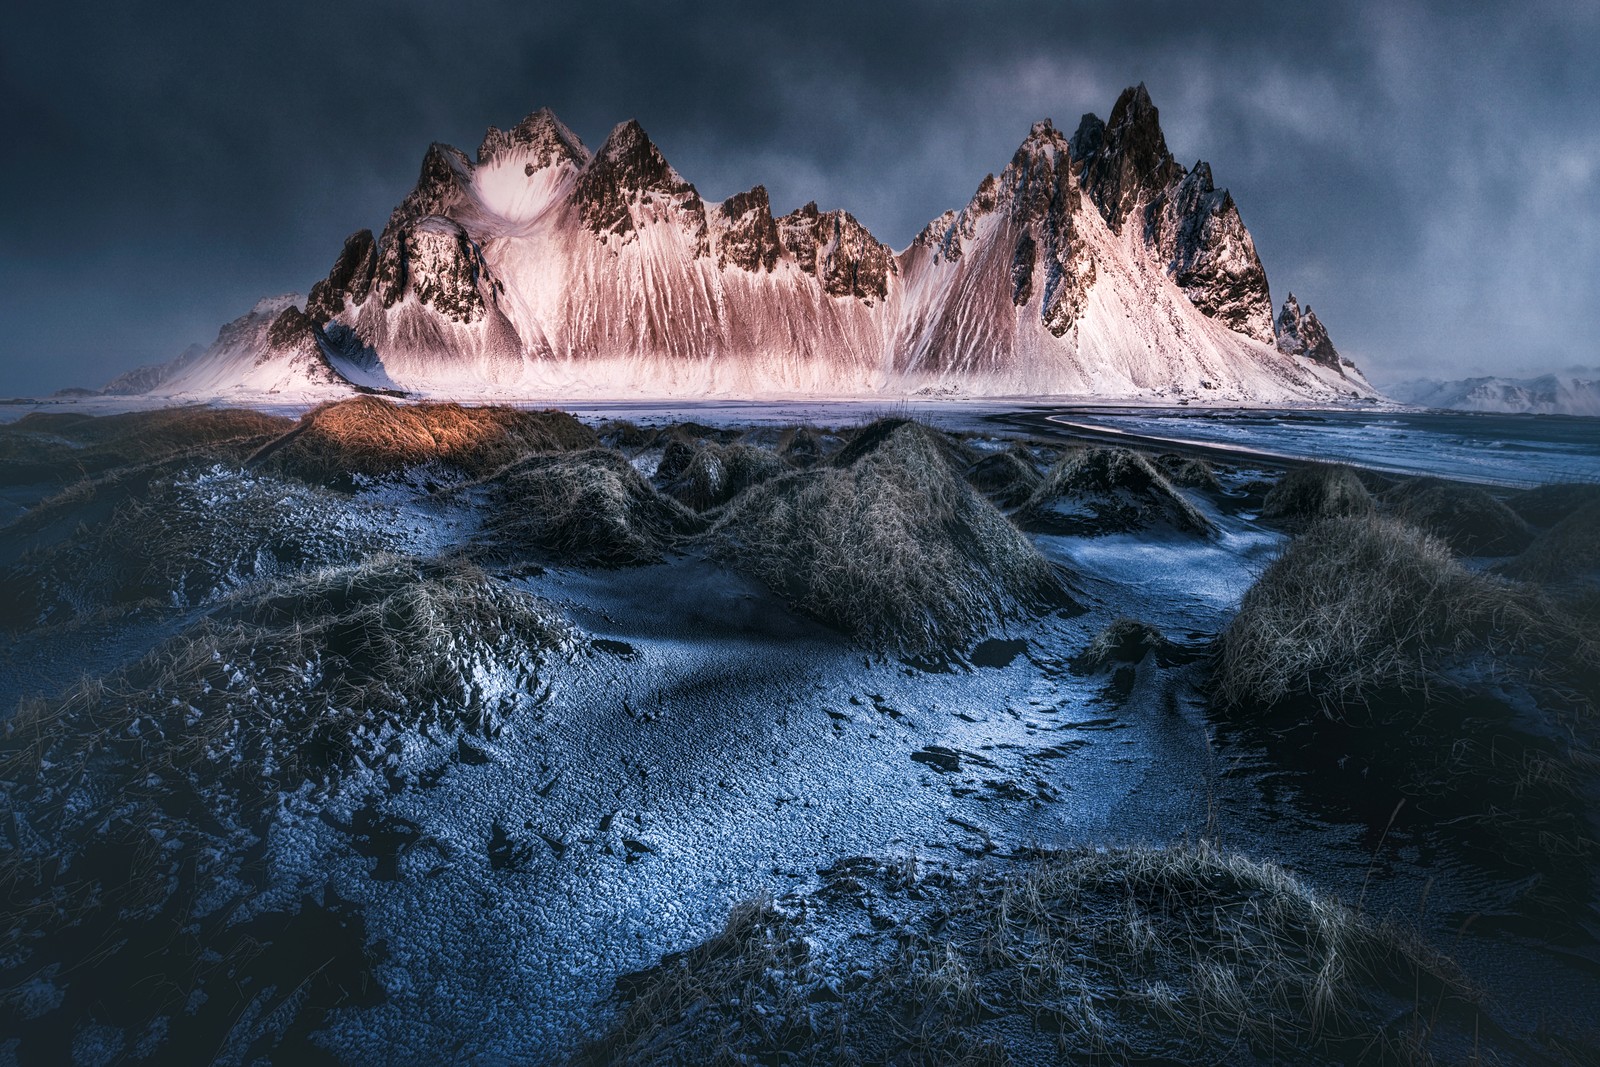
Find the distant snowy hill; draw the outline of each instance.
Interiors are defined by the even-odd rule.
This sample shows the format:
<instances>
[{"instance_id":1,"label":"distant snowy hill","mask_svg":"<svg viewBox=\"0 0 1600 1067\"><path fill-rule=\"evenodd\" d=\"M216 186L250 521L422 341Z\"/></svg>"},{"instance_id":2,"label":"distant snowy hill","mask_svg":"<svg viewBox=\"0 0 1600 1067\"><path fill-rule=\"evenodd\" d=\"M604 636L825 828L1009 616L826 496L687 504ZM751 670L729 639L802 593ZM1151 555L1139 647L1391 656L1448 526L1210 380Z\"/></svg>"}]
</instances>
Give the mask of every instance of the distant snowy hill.
<instances>
[{"instance_id":1,"label":"distant snowy hill","mask_svg":"<svg viewBox=\"0 0 1600 1067\"><path fill-rule=\"evenodd\" d=\"M1425 379L1409 381L1389 387L1386 391L1393 399L1421 406L1472 411L1577 415L1600 417L1600 378L1548 374L1530 379L1517 379L1501 377L1480 377L1451 381Z\"/></svg>"},{"instance_id":2,"label":"distant snowy hill","mask_svg":"<svg viewBox=\"0 0 1600 1067\"><path fill-rule=\"evenodd\" d=\"M1070 139L1048 121L1037 123L999 175L985 177L966 206L934 219L904 251L890 250L847 212L806 206L777 217L763 187L710 203L668 163L636 122L621 123L594 153L547 109L508 130L489 129L475 157L437 143L426 152L420 179L379 234L356 232L306 300L267 300L224 330L210 350L120 378L117 387L177 395L269 392L336 393L355 388L469 396L1053 395L1259 403L1338 400L1376 395L1359 371L1335 352L1321 324L1290 297L1275 320L1265 273L1230 193L1214 186L1209 164L1181 167L1167 150L1156 110L1143 86L1123 91L1107 122L1086 114Z\"/></svg>"}]
</instances>

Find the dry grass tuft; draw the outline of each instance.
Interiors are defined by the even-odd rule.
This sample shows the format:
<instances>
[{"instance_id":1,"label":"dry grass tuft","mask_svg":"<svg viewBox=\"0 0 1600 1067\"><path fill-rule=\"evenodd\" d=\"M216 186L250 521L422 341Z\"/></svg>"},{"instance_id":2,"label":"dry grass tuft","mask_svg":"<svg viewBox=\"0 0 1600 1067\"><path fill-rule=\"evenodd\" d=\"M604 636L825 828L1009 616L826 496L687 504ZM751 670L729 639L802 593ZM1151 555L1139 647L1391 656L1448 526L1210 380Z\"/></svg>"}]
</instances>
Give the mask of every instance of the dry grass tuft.
<instances>
[{"instance_id":1,"label":"dry grass tuft","mask_svg":"<svg viewBox=\"0 0 1600 1067\"><path fill-rule=\"evenodd\" d=\"M1424 1063L1435 1041L1454 1053L1471 1049L1478 1008L1447 962L1302 884L1281 867L1201 846L1042 852L1015 864L954 878L938 875L897 887L885 878L870 912L899 911L904 918L890 930L860 934L832 947L814 933L819 914L856 904L848 893L818 893L798 916L762 903L740 907L720 935L618 985L623 1007L610 1028L581 1058L589 1063L948 1063L1203 1062Z\"/></svg>"},{"instance_id":2,"label":"dry grass tuft","mask_svg":"<svg viewBox=\"0 0 1600 1067\"><path fill-rule=\"evenodd\" d=\"M714 554L767 584L801 609L856 636L870 646L911 655L941 654L963 646L1001 621L1065 598L1056 570L1010 522L964 482L953 460L956 451L940 433L914 423L896 420L867 426L828 465L786 475L751 489L732 502L707 535Z\"/></svg>"},{"instance_id":3,"label":"dry grass tuft","mask_svg":"<svg viewBox=\"0 0 1600 1067\"><path fill-rule=\"evenodd\" d=\"M1088 448L1069 452L1045 474L1038 488L1016 515L1027 529L1091 535L1164 526L1190 533L1206 535L1215 531L1212 523L1173 487L1164 475L1142 454L1119 448Z\"/></svg>"},{"instance_id":4,"label":"dry grass tuft","mask_svg":"<svg viewBox=\"0 0 1600 1067\"><path fill-rule=\"evenodd\" d=\"M572 451L597 446L596 434L567 413L556 411L535 412L500 406L467 407L453 403L396 403L370 395L322 405L307 413L293 429L263 447L248 460L252 467L288 474L316 484L348 488L357 476L376 477L430 462L446 464L477 476L485 475L528 453Z\"/></svg>"},{"instance_id":5,"label":"dry grass tuft","mask_svg":"<svg viewBox=\"0 0 1600 1067\"><path fill-rule=\"evenodd\" d=\"M1293 469L1286 473L1266 496L1261 517L1291 525L1307 524L1325 518L1370 515L1376 510L1373 498L1356 470L1343 464L1314 463Z\"/></svg>"},{"instance_id":6,"label":"dry grass tuft","mask_svg":"<svg viewBox=\"0 0 1600 1067\"><path fill-rule=\"evenodd\" d=\"M689 507L703 511L723 505L748 489L778 476L792 468L773 452L748 444L736 443L725 445L707 442L694 451L683 470L664 487L665 492Z\"/></svg>"},{"instance_id":7,"label":"dry grass tuft","mask_svg":"<svg viewBox=\"0 0 1600 1067\"><path fill-rule=\"evenodd\" d=\"M1153 626L1130 618L1117 618L1096 636L1075 663L1079 669L1093 671L1119 664L1140 662L1148 655L1154 653L1159 663L1172 663L1179 651L1178 647Z\"/></svg>"},{"instance_id":8,"label":"dry grass tuft","mask_svg":"<svg viewBox=\"0 0 1600 1067\"><path fill-rule=\"evenodd\" d=\"M1556 583L1600 578L1600 498L1574 510L1550 528L1537 536L1523 553L1502 568L1504 573L1514 578L1545 583Z\"/></svg>"},{"instance_id":9,"label":"dry grass tuft","mask_svg":"<svg viewBox=\"0 0 1600 1067\"><path fill-rule=\"evenodd\" d=\"M1002 507L1016 507L1026 502L1039 488L1041 478L1025 448L1017 446L1004 451L986 456L967 468L965 475L969 483Z\"/></svg>"},{"instance_id":10,"label":"dry grass tuft","mask_svg":"<svg viewBox=\"0 0 1600 1067\"><path fill-rule=\"evenodd\" d=\"M1295 539L1246 594L1237 615L1223 635L1215 685L1225 706L1271 706L1292 697L1311 699L1327 708L1358 706L1385 692L1422 692L1444 679L1440 668L1463 656L1493 659L1533 653L1574 639L1530 589L1463 569L1442 541L1396 520L1369 516L1324 520Z\"/></svg>"},{"instance_id":11,"label":"dry grass tuft","mask_svg":"<svg viewBox=\"0 0 1600 1067\"><path fill-rule=\"evenodd\" d=\"M210 462L237 462L270 437L281 433L293 423L287 418L234 408L183 407L94 417L75 413L31 413L13 423L0 425L0 485L39 482L65 483L122 467L153 463L182 455L202 455Z\"/></svg>"},{"instance_id":12,"label":"dry grass tuft","mask_svg":"<svg viewBox=\"0 0 1600 1067\"><path fill-rule=\"evenodd\" d=\"M1533 531L1515 511L1480 488L1431 479L1412 479L1399 484L1384 494L1384 502L1391 505L1398 518L1440 537L1455 551L1466 555L1489 556L1514 555L1527 547L1533 538Z\"/></svg>"},{"instance_id":13,"label":"dry grass tuft","mask_svg":"<svg viewBox=\"0 0 1600 1067\"><path fill-rule=\"evenodd\" d=\"M506 468L487 481L497 508L488 525L490 540L479 551L486 556L514 556L531 552L567 562L620 566L656 562L677 539L705 528L704 520L675 500L659 493L620 453L604 448L572 453L531 456Z\"/></svg>"}]
</instances>

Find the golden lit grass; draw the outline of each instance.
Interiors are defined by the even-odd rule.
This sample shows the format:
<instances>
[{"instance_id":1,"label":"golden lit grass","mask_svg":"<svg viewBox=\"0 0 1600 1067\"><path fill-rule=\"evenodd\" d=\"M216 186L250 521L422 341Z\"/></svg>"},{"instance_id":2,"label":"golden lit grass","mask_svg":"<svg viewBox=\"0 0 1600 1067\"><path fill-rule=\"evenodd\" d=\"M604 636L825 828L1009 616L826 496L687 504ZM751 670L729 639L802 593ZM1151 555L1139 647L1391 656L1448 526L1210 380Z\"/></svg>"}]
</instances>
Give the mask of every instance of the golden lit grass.
<instances>
[{"instance_id":1,"label":"golden lit grass","mask_svg":"<svg viewBox=\"0 0 1600 1067\"><path fill-rule=\"evenodd\" d=\"M1146 456L1123 448L1096 448L1071 450L1046 472L1037 488L1017 513L1017 520L1028 528L1056 532L1096 534L1139 529L1163 525L1185 532L1204 535L1214 532L1214 525L1177 490Z\"/></svg>"},{"instance_id":2,"label":"golden lit grass","mask_svg":"<svg viewBox=\"0 0 1600 1067\"><path fill-rule=\"evenodd\" d=\"M788 474L749 489L728 505L706 537L713 554L760 580L802 610L855 636L871 647L913 655L940 654L964 645L1001 622L1065 598L1055 569L1011 523L961 478L958 451L940 434L918 424L898 420L867 426L827 464Z\"/></svg>"},{"instance_id":3,"label":"golden lit grass","mask_svg":"<svg viewBox=\"0 0 1600 1067\"><path fill-rule=\"evenodd\" d=\"M528 453L575 450L595 447L598 437L570 415L557 411L533 411L497 406L468 407L453 403L395 403L371 395L325 404L307 413L293 429L261 448L249 461L252 466L289 474L317 484L348 486L353 476L379 476L434 461L476 475L485 475Z\"/></svg>"},{"instance_id":4,"label":"golden lit grass","mask_svg":"<svg viewBox=\"0 0 1600 1067\"><path fill-rule=\"evenodd\" d=\"M889 898L922 901L901 926L830 947L807 922L855 905L826 890L812 898L803 918L761 900L735 909L722 933L622 985L622 1006L610 1028L585 1051L584 1062L628 1064L707 1063L975 1063L1182 1062L1424 1063L1441 1018L1471 1041L1477 1007L1447 962L1305 885L1282 868L1202 845L1035 853L1019 862L958 877L894 874L883 879Z\"/></svg>"}]
</instances>

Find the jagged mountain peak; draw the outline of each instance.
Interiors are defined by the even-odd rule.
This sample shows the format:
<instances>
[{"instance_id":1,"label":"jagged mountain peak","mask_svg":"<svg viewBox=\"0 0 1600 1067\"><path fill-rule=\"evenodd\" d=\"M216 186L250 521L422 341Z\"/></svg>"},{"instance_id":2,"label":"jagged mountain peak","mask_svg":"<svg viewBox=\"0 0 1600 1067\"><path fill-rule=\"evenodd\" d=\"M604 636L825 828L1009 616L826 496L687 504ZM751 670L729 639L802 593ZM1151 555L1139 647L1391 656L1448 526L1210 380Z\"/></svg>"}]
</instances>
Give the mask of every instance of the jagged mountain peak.
<instances>
[{"instance_id":1,"label":"jagged mountain peak","mask_svg":"<svg viewBox=\"0 0 1600 1067\"><path fill-rule=\"evenodd\" d=\"M1289 293L1274 323L1277 348L1286 354L1307 358L1321 365L1337 370L1349 364L1338 353L1332 344L1327 331L1308 304L1302 308L1294 295Z\"/></svg>"},{"instance_id":2,"label":"jagged mountain peak","mask_svg":"<svg viewBox=\"0 0 1600 1067\"><path fill-rule=\"evenodd\" d=\"M1070 139L1048 119L1032 124L1008 166L984 178L967 204L934 220L911 247L897 255L849 212L808 203L778 218L763 185L707 205L634 120L618 124L592 154L548 109L537 110L509 130L488 130L476 163L446 144L428 148L417 183L379 235L353 233L301 311L259 316L170 379L172 389L211 389L233 376L253 387L278 388L295 375L316 374L316 358L355 387L618 395L643 388L667 395L791 392L860 395L886 389L1274 400L1371 394L1360 374L1320 349L1321 323L1294 304L1280 345L1263 271L1234 203L1202 160L1189 172L1172 160L1147 91L1140 85L1121 94L1109 124L1087 114Z\"/></svg>"},{"instance_id":3,"label":"jagged mountain peak","mask_svg":"<svg viewBox=\"0 0 1600 1067\"><path fill-rule=\"evenodd\" d=\"M528 165L537 170L560 162L580 167L590 162L591 154L579 137L547 107L542 107L530 114L509 130L489 127L478 151L478 166L486 165L505 155L509 151L520 149L528 156Z\"/></svg>"},{"instance_id":4,"label":"jagged mountain peak","mask_svg":"<svg viewBox=\"0 0 1600 1067\"><path fill-rule=\"evenodd\" d=\"M1087 115L1074 139L1075 157L1083 161L1083 186L1115 232L1141 200L1148 201L1185 175L1167 147L1159 120L1159 113L1142 82L1138 86L1123 90L1112 110L1110 118L1097 132Z\"/></svg>"}]
</instances>

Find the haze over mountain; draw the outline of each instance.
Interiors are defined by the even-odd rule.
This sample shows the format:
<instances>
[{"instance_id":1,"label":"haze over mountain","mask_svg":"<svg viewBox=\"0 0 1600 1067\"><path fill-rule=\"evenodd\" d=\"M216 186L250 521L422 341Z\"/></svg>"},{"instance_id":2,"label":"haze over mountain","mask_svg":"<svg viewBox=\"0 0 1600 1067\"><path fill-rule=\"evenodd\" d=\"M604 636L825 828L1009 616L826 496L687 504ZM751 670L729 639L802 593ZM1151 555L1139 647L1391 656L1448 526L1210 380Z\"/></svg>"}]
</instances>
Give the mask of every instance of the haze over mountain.
<instances>
[{"instance_id":1,"label":"haze over mountain","mask_svg":"<svg viewBox=\"0 0 1600 1067\"><path fill-rule=\"evenodd\" d=\"M355 232L307 299L271 298L225 329L210 349L118 378L109 391L202 395L394 389L433 394L499 396L723 396L904 394L1057 395L1233 402L1327 401L1374 395L1359 371L1335 351L1319 321L1291 297L1274 320L1267 278L1237 207L1203 161L1185 169L1168 151L1156 109L1143 85L1123 91L1106 121L1085 114L1070 137L1047 120L1036 123L1007 165L982 179L968 204L938 217L899 253L878 240L846 210L810 204L777 216L762 185L713 204L670 165L637 122L622 122L594 152L549 110L536 111L509 131L490 128L474 157L442 143L428 148L417 184L378 234Z\"/></svg>"}]
</instances>

